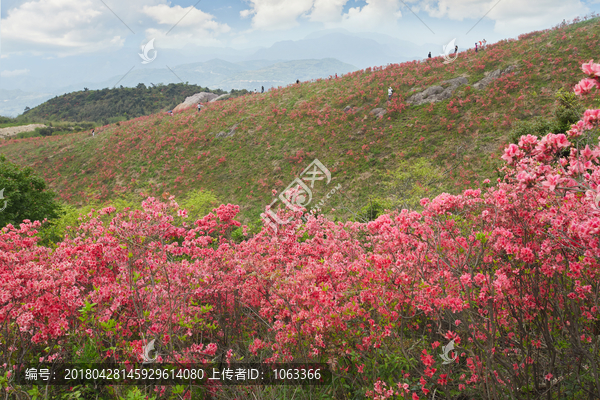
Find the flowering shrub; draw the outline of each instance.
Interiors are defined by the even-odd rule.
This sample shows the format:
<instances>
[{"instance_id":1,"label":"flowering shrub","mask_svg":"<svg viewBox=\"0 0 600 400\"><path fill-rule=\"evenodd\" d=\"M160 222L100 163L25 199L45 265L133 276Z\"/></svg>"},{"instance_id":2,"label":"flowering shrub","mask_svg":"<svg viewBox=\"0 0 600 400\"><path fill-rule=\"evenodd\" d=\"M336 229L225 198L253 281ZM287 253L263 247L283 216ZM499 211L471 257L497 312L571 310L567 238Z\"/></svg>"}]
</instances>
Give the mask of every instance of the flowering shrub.
<instances>
[{"instance_id":1,"label":"flowering shrub","mask_svg":"<svg viewBox=\"0 0 600 400\"><path fill-rule=\"evenodd\" d=\"M117 214L106 227L94 212L54 250L38 245L33 235L40 223L27 221L18 228L8 225L0 237L0 340L5 350L0 353L0 364L10 370L16 363L43 358L51 361L76 360L79 355L71 349L93 343L99 360L138 361L144 342L155 338L160 361L253 360L281 361L304 360L328 362L341 384L328 389L335 399L359 393L378 400L394 397L417 399L436 393L439 397L478 396L488 399L590 397L600 397L600 324L598 320L600 259L600 196L600 148L597 143L600 110L587 110L567 134L549 134L540 139L529 134L505 149L503 156L505 177L494 184L484 180L485 189L467 189L460 195L443 194L433 199L422 198L423 212L402 211L382 215L369 223L334 223L321 216L308 216L304 223L299 214L275 234L265 227L259 235L236 244L226 238L238 226L238 206L222 205L191 226L175 224L171 212L184 219L186 213L171 198L168 204L149 197L140 210ZM449 364L443 364L441 345L453 341L455 347ZM590 62L583 67L585 73L598 71L599 65ZM105 208L99 214L113 213L114 208ZM7 392L16 390L9 378Z\"/></svg>"}]
</instances>

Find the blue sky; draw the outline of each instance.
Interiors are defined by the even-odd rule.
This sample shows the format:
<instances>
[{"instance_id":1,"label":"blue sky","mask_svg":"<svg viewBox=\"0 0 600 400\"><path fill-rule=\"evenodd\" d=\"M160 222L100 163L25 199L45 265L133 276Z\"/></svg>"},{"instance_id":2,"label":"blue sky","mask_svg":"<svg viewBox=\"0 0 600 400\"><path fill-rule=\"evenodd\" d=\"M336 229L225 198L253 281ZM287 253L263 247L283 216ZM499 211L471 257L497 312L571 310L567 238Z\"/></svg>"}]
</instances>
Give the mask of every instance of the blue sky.
<instances>
[{"instance_id":1,"label":"blue sky","mask_svg":"<svg viewBox=\"0 0 600 400\"><path fill-rule=\"evenodd\" d=\"M329 29L343 28L351 32L375 32L418 44L431 43L442 45L455 38L461 48L472 47L474 42L485 38L490 43L531 31L548 28L561 22L593 12L600 13L600 0L315 0L173 0L3 0L1 4L0 37L0 78L7 78L27 75L49 60L65 59L81 68L88 62L98 63L102 56L128 51L135 57L141 46L154 38L155 49L187 51L194 52L203 47L246 49L269 46L281 40L299 40L314 32Z\"/></svg>"}]
</instances>

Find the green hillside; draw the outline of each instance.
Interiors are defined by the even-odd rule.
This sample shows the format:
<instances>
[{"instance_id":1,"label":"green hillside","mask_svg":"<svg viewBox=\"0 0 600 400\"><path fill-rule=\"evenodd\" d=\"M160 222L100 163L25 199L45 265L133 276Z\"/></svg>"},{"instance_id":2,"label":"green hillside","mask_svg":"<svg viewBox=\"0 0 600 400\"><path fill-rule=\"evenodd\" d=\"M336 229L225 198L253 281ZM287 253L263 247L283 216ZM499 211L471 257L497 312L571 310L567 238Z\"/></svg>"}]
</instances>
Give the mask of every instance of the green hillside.
<instances>
[{"instance_id":1,"label":"green hillside","mask_svg":"<svg viewBox=\"0 0 600 400\"><path fill-rule=\"evenodd\" d=\"M68 93L49 100L38 106L33 108L16 118L17 121L26 122L51 121L65 121L74 122L87 121L105 124L129 119L169 110L183 102L185 98L199 92L211 92L217 94L225 94L222 90L210 90L201 86L179 83L181 84L158 85L147 87L143 84L139 84L136 88L121 87L112 89L86 90Z\"/></svg>"},{"instance_id":2,"label":"green hillside","mask_svg":"<svg viewBox=\"0 0 600 400\"><path fill-rule=\"evenodd\" d=\"M211 190L221 202L241 205L242 220L255 222L274 197L272 192L284 189L316 158L331 171L331 183L317 182L312 192L312 206L321 200L325 214L341 217L372 216L383 207L419 206L415 198L479 186L485 178L496 179L500 154L515 128L524 129L523 121L555 120L557 112L556 92L562 89L570 92L581 77L580 64L599 57L600 26L598 18L559 28L531 33L490 45L482 52L461 52L456 61L448 64L440 57L424 62L411 62L357 71L336 79L290 85L263 94L249 95L210 104L200 114L193 108L171 117L160 113L98 128L95 138L83 132L54 137L13 140L2 142L0 151L16 163L33 167L66 202L76 205L113 200L122 196L174 194L178 198L195 189ZM443 81L465 77L468 84L459 85L449 99L430 104L406 105L406 99L434 85L449 86ZM152 99L177 102L176 95L144 89ZM486 86L474 85L498 69L509 71ZM121 107L125 100L106 98L107 107ZM370 112L381 107L388 112L380 118ZM394 90L391 103L387 105L387 89L390 85ZM55 104L67 116L70 106ZM335 186L341 187L334 196L325 197ZM591 106L590 99L572 107ZM80 92L71 96L92 96Z\"/></svg>"}]
</instances>

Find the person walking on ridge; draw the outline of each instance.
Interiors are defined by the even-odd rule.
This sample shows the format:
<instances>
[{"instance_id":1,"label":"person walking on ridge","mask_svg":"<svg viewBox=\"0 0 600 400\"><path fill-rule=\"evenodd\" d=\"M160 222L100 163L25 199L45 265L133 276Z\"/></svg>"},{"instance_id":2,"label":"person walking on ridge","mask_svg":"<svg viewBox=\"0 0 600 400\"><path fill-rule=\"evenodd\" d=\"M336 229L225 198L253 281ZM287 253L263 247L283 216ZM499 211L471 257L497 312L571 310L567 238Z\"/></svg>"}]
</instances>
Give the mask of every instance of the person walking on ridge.
<instances>
[{"instance_id":1,"label":"person walking on ridge","mask_svg":"<svg viewBox=\"0 0 600 400\"><path fill-rule=\"evenodd\" d=\"M430 51L428 54L428 58L431 59L432 58L431 53Z\"/></svg>"},{"instance_id":2,"label":"person walking on ridge","mask_svg":"<svg viewBox=\"0 0 600 400\"><path fill-rule=\"evenodd\" d=\"M201 103L199 102L197 106L198 113L199 112L200 112L202 107Z\"/></svg>"},{"instance_id":3,"label":"person walking on ridge","mask_svg":"<svg viewBox=\"0 0 600 400\"><path fill-rule=\"evenodd\" d=\"M478 46L476 41L475 46L475 51L477 54L478 50L477 46Z\"/></svg>"},{"instance_id":4,"label":"person walking on ridge","mask_svg":"<svg viewBox=\"0 0 600 400\"><path fill-rule=\"evenodd\" d=\"M261 93L264 93L264 86L261 86Z\"/></svg>"},{"instance_id":5,"label":"person walking on ridge","mask_svg":"<svg viewBox=\"0 0 600 400\"><path fill-rule=\"evenodd\" d=\"M391 99L391 98L393 91L392 87L390 86L388 89L388 103Z\"/></svg>"},{"instance_id":6,"label":"person walking on ridge","mask_svg":"<svg viewBox=\"0 0 600 400\"><path fill-rule=\"evenodd\" d=\"M95 129L92 129L92 135L94 138L95 134Z\"/></svg>"},{"instance_id":7,"label":"person walking on ridge","mask_svg":"<svg viewBox=\"0 0 600 400\"><path fill-rule=\"evenodd\" d=\"M456 44L455 47L454 54L456 54L458 50L458 46Z\"/></svg>"}]
</instances>

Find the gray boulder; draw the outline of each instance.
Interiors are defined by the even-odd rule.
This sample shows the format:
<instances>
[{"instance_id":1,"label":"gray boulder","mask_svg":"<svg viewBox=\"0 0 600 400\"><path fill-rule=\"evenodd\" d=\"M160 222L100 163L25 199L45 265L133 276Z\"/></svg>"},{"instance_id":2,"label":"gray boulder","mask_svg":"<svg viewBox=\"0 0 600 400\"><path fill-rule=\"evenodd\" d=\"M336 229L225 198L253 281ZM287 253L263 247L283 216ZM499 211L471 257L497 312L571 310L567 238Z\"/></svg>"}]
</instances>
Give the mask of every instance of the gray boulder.
<instances>
[{"instance_id":1,"label":"gray boulder","mask_svg":"<svg viewBox=\"0 0 600 400\"><path fill-rule=\"evenodd\" d=\"M176 112L188 107L196 105L199 103L209 102L219 96L213 93L207 92L201 92L188 97L184 101L184 102L176 106L173 111Z\"/></svg>"},{"instance_id":2,"label":"gray boulder","mask_svg":"<svg viewBox=\"0 0 600 400\"><path fill-rule=\"evenodd\" d=\"M228 94L225 94L221 95L212 99L213 100L209 100L209 102L215 102L220 100L224 100L230 97L230 95Z\"/></svg>"},{"instance_id":3,"label":"gray boulder","mask_svg":"<svg viewBox=\"0 0 600 400\"><path fill-rule=\"evenodd\" d=\"M464 77L458 77L442 82L442 86L438 85L432 86L421 92L413 95L407 99L407 103L415 105L421 105L427 103L432 103L445 100L451 97L453 93L459 86L467 84L468 80Z\"/></svg>"},{"instance_id":4,"label":"gray boulder","mask_svg":"<svg viewBox=\"0 0 600 400\"><path fill-rule=\"evenodd\" d=\"M376 108L372 110L371 109L370 114L374 114L375 116L380 118L388 112L385 109L381 108Z\"/></svg>"},{"instance_id":5,"label":"gray boulder","mask_svg":"<svg viewBox=\"0 0 600 400\"><path fill-rule=\"evenodd\" d=\"M499 78L503 75L517 70L517 66L511 65L503 69L498 69L491 72L481 80L474 84L473 87L474 89L481 90L483 89L493 81Z\"/></svg>"},{"instance_id":6,"label":"gray boulder","mask_svg":"<svg viewBox=\"0 0 600 400\"><path fill-rule=\"evenodd\" d=\"M234 135L236 129L241 122L244 121L245 118L244 118L239 122L235 124L227 131L222 131L216 134L215 137L218 138L223 138L230 137Z\"/></svg>"}]
</instances>

